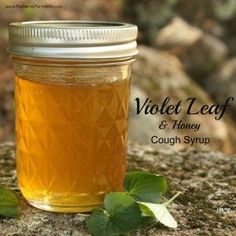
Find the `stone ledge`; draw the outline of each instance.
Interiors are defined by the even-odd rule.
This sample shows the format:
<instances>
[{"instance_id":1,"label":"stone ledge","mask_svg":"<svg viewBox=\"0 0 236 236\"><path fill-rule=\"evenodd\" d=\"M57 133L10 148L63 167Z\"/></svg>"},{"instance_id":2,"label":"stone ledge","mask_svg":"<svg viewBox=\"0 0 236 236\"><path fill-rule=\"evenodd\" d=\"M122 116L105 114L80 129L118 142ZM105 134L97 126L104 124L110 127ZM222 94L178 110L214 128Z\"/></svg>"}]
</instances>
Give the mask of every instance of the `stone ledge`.
<instances>
[{"instance_id":1,"label":"stone ledge","mask_svg":"<svg viewBox=\"0 0 236 236\"><path fill-rule=\"evenodd\" d=\"M189 235L233 235L236 229L235 215L236 213L233 208L236 200L236 180L235 176L236 156L227 156L221 153L209 152L202 152L190 149L177 152L170 150L159 150L147 145L142 145L135 143L130 143L128 151L128 168L131 170L143 170L165 175L169 183L169 188L168 197L172 196L177 190L183 192L171 207L173 215L179 223L178 228L174 230L164 227L159 224L151 229L140 230L131 234L136 236L141 235ZM89 234L84 223L84 217L79 214L59 214L42 211L29 206L21 196L22 212L20 217L16 219L0 218L0 235L36 235L65 236L69 235L76 236L85 236ZM0 184L4 185L18 192L19 192L16 182L15 157L15 146L11 143L0 144Z\"/></svg>"}]
</instances>

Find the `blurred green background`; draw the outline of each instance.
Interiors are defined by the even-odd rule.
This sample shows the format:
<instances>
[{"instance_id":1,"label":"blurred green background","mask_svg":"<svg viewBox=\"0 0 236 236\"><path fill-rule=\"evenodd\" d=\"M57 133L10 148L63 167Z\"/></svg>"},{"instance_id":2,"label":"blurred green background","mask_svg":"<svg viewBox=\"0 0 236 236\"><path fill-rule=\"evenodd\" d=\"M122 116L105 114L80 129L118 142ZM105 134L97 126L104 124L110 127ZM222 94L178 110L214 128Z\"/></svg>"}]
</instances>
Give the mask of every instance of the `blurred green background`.
<instances>
[{"instance_id":1,"label":"blurred green background","mask_svg":"<svg viewBox=\"0 0 236 236\"><path fill-rule=\"evenodd\" d=\"M198 101L197 107L209 103L223 103L227 96L235 96L236 90L236 0L230 0L120 0L113 0L109 1L101 0L76 0L66 1L60 0L48 1L44 0L32 1L13 1L1 0L0 7L0 142L14 140L14 115L13 72L7 51L8 43L8 23L16 21L41 20L102 20L131 22L138 25L139 29L138 41L140 53L133 67L132 97L130 101L129 140L150 144L151 135L157 135L164 137L189 135L193 137L211 137L211 143L207 146L197 144L195 148L218 150L228 153L236 153L236 104L234 103L222 120L217 121L211 116L185 116L181 113L178 117L172 116L138 116L134 113L136 108L133 99L137 96L141 98L149 97L156 103L161 102L164 97L169 96L175 101L183 100L189 97L196 97ZM189 123L201 123L201 129L197 132L189 130L174 130L170 128L161 132L158 128L158 123L164 119L170 122L178 118ZM172 147L177 149L187 147L181 144ZM21 6L25 4L36 5L35 8ZM51 4L49 8L40 8L45 4ZM162 148L169 148L169 145L158 145ZM14 7L17 3L20 7Z\"/></svg>"}]
</instances>

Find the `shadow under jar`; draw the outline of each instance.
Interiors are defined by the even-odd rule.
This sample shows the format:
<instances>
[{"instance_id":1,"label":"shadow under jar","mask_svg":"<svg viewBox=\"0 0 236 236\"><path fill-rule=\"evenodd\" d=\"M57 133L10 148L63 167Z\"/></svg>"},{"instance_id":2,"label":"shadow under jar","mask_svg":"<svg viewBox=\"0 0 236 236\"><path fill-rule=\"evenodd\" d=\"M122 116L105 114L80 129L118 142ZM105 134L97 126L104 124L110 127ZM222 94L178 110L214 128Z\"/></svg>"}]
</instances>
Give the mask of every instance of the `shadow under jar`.
<instances>
[{"instance_id":1,"label":"shadow under jar","mask_svg":"<svg viewBox=\"0 0 236 236\"><path fill-rule=\"evenodd\" d=\"M68 21L38 21L36 22L22 22L9 24L10 46L9 50L11 54L15 72L16 139L17 165L17 171L19 186L23 195L30 204L38 208L50 211L63 212L85 212L90 211L95 207L101 205L105 194L112 191L122 191L122 185L126 169L126 157L127 127L131 66L137 51L136 46L137 26L124 23Z\"/></svg>"}]
</instances>

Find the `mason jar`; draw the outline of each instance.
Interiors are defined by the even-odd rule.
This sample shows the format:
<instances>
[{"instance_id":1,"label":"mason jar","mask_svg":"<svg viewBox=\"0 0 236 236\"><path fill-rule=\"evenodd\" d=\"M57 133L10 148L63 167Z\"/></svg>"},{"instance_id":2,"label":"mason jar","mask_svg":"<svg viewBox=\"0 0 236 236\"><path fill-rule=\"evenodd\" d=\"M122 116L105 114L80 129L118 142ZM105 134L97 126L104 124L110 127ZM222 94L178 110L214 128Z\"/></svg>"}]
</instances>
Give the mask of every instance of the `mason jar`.
<instances>
[{"instance_id":1,"label":"mason jar","mask_svg":"<svg viewBox=\"0 0 236 236\"><path fill-rule=\"evenodd\" d=\"M137 27L133 24L106 22L64 21L33 21L12 23L9 28L10 52L14 67L15 75L15 106L17 174L19 187L24 197L31 205L44 210L59 212L87 212L102 204L105 194L114 191L122 191L122 185L126 169L126 154L128 107L129 101L131 66L137 53L136 45Z\"/></svg>"}]
</instances>

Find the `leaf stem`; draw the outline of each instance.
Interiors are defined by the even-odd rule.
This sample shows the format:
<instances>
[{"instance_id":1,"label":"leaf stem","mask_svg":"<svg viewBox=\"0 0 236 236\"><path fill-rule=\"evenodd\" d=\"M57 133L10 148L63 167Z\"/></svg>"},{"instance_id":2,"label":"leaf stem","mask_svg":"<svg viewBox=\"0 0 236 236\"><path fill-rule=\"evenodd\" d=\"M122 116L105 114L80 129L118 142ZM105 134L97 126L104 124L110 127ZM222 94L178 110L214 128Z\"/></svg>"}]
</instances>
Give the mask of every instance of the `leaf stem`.
<instances>
[{"instance_id":1,"label":"leaf stem","mask_svg":"<svg viewBox=\"0 0 236 236\"><path fill-rule=\"evenodd\" d=\"M181 192L177 192L172 198L162 204L165 206L168 206L172 201L173 203L173 200L179 196L179 195L183 193Z\"/></svg>"}]
</instances>

